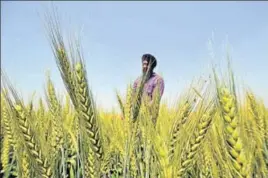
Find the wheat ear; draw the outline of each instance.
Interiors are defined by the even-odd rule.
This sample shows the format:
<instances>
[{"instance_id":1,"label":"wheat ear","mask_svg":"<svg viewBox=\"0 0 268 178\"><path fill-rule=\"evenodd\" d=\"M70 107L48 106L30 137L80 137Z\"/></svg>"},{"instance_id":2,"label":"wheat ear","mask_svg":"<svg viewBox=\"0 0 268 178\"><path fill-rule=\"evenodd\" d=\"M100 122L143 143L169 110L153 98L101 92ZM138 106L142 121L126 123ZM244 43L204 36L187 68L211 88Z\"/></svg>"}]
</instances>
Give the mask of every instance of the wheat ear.
<instances>
[{"instance_id":1,"label":"wheat ear","mask_svg":"<svg viewBox=\"0 0 268 178\"><path fill-rule=\"evenodd\" d=\"M249 107L251 113L253 114L254 118L256 121L259 127L260 131L264 133L265 125L264 120L260 113L258 109L258 105L255 97L252 93L248 93L247 96L248 100L249 98L250 107L250 109Z\"/></svg>"},{"instance_id":2,"label":"wheat ear","mask_svg":"<svg viewBox=\"0 0 268 178\"><path fill-rule=\"evenodd\" d=\"M95 114L93 101L90 90L89 89L87 81L86 74L84 67L81 62L78 62L75 67L75 76L77 84L77 98L79 105L78 110L79 108L79 116L78 116L83 123L85 123L85 127L89 137L90 142L92 146L92 150L94 151L97 156L98 160L103 158L103 149L101 144L100 131L98 126L96 112Z\"/></svg>"},{"instance_id":3,"label":"wheat ear","mask_svg":"<svg viewBox=\"0 0 268 178\"><path fill-rule=\"evenodd\" d=\"M246 163L246 160L242 151L243 151L243 147L241 138L239 137L238 128L238 118L236 105L234 96L231 94L227 88L224 88L220 90L220 104L222 109L222 113L225 125L226 141L228 147L227 149L233 164L233 166L240 175L240 176L244 177L248 176L245 170Z\"/></svg>"},{"instance_id":4,"label":"wheat ear","mask_svg":"<svg viewBox=\"0 0 268 178\"><path fill-rule=\"evenodd\" d=\"M11 126L11 124L8 112L7 106L6 104L8 103L4 102L4 98L3 101L1 105L2 110L1 108L1 110L3 115L2 116L4 125L4 129L5 135L8 139L9 143L14 146L13 134Z\"/></svg>"},{"instance_id":5,"label":"wheat ear","mask_svg":"<svg viewBox=\"0 0 268 178\"><path fill-rule=\"evenodd\" d=\"M187 150L184 158L183 158L181 162L181 166L177 173L177 177L183 177L189 167L190 164L193 163L193 159L197 152L197 151L201 144L204 140L206 134L211 124L212 118L212 113L206 114L206 113L202 116L201 121L202 122L198 124L198 127L192 138L190 142L190 147L188 151Z\"/></svg>"},{"instance_id":6,"label":"wheat ear","mask_svg":"<svg viewBox=\"0 0 268 178\"><path fill-rule=\"evenodd\" d=\"M35 159L36 163L40 166L41 174L43 178L51 178L52 176L51 170L48 164L47 159L44 158L41 151L36 143L33 133L29 125L29 122L26 116L26 113L22 106L18 104L19 105L15 105L15 110L18 116L19 122L19 126L23 134L24 140L25 138L26 145L28 149L31 154Z\"/></svg>"},{"instance_id":7,"label":"wheat ear","mask_svg":"<svg viewBox=\"0 0 268 178\"><path fill-rule=\"evenodd\" d=\"M131 103L132 99L131 95L132 91L132 89L129 85L127 89L126 99L125 110L125 114L124 116L126 120L130 120L131 115L132 101Z\"/></svg>"},{"instance_id":8,"label":"wheat ear","mask_svg":"<svg viewBox=\"0 0 268 178\"><path fill-rule=\"evenodd\" d=\"M211 160L209 156L209 149L210 149L207 141L206 143L202 148L202 153L201 158L202 156L202 161L203 165L201 165L202 170L201 171L202 175L207 178L210 178L211 176L211 167L210 162Z\"/></svg>"},{"instance_id":9,"label":"wheat ear","mask_svg":"<svg viewBox=\"0 0 268 178\"><path fill-rule=\"evenodd\" d=\"M7 135L4 135L1 152L1 161L3 169L4 170L0 170L1 171L5 172L7 170L9 163L10 148L10 144L9 139L5 136Z\"/></svg>"},{"instance_id":10,"label":"wheat ear","mask_svg":"<svg viewBox=\"0 0 268 178\"><path fill-rule=\"evenodd\" d=\"M53 155L52 153L53 158L55 158L56 154L60 147L63 143L63 135L62 124L62 119L60 114L61 110L61 106L59 101L56 95L55 88L51 80L48 75L47 84L47 98L50 111L50 112L52 115L51 122L52 120L52 136L51 140L53 151Z\"/></svg>"},{"instance_id":11,"label":"wheat ear","mask_svg":"<svg viewBox=\"0 0 268 178\"><path fill-rule=\"evenodd\" d=\"M96 174L95 170L96 170L94 162L94 153L90 147L89 146L88 156L85 162L85 177L90 178L95 178L96 176Z\"/></svg>"},{"instance_id":12,"label":"wheat ear","mask_svg":"<svg viewBox=\"0 0 268 178\"><path fill-rule=\"evenodd\" d=\"M116 92L116 97L122 113L124 117L125 114L125 111L124 104L120 95L117 90Z\"/></svg>"},{"instance_id":13,"label":"wheat ear","mask_svg":"<svg viewBox=\"0 0 268 178\"><path fill-rule=\"evenodd\" d=\"M26 151L24 150L23 149L22 158L22 178L29 178L30 176L30 170L29 157Z\"/></svg>"},{"instance_id":14,"label":"wheat ear","mask_svg":"<svg viewBox=\"0 0 268 178\"><path fill-rule=\"evenodd\" d=\"M70 59L70 55L68 55L67 51L63 38L58 17L55 11L54 11L50 17L50 14L47 20L48 22L46 27L47 29L47 33L50 40L50 44L55 57L55 60L66 88L69 94L74 105L76 106L77 103L75 93L75 83L73 71L72 63Z\"/></svg>"},{"instance_id":15,"label":"wheat ear","mask_svg":"<svg viewBox=\"0 0 268 178\"><path fill-rule=\"evenodd\" d=\"M253 94L254 93L247 93L247 98L249 102L249 110L250 112L253 116L256 122L258 127L257 132L258 132L256 136L254 137L256 138L255 141L256 141L254 157L255 157L257 163L259 164L255 167L258 167L258 170L260 170L261 174L268 174L268 166L267 157L265 141L265 124L264 113L262 108L261 105L258 104L257 100Z\"/></svg>"},{"instance_id":16,"label":"wheat ear","mask_svg":"<svg viewBox=\"0 0 268 178\"><path fill-rule=\"evenodd\" d=\"M183 105L183 106L182 110L178 118L179 119L176 119L173 125L171 133L171 137L169 149L169 159L172 160L174 156L176 145L178 141L178 137L181 126L187 121L189 115L191 110L191 106L188 101Z\"/></svg>"}]
</instances>

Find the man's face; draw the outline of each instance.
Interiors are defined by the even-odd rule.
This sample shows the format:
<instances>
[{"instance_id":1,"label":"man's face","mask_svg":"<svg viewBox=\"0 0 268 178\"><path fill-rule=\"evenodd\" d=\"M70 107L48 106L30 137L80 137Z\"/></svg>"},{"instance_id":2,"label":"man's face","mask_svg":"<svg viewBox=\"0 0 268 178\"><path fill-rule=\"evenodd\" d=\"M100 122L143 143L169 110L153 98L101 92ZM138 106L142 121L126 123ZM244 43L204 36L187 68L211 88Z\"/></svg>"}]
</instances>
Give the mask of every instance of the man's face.
<instances>
[{"instance_id":1,"label":"man's face","mask_svg":"<svg viewBox=\"0 0 268 178\"><path fill-rule=\"evenodd\" d=\"M143 60L142 63L142 69L143 73L146 73L148 69L148 61L147 60Z\"/></svg>"}]
</instances>

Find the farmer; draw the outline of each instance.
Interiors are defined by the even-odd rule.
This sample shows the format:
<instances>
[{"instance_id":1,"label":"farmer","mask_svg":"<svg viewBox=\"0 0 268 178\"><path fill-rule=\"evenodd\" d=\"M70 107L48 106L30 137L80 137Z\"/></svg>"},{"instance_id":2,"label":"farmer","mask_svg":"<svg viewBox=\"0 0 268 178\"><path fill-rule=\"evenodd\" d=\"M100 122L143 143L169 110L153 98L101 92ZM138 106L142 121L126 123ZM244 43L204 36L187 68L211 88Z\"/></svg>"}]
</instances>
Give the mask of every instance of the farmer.
<instances>
[{"instance_id":1,"label":"farmer","mask_svg":"<svg viewBox=\"0 0 268 178\"><path fill-rule=\"evenodd\" d=\"M144 85L142 96L142 100L145 101L145 105L148 106L150 113L152 117L152 121L153 121L155 125L157 120L158 114L160 101L164 91L164 82L163 78L154 72L154 69L157 65L157 61L155 57L153 55L149 54L144 54L141 59L142 63L142 73L143 75L135 80L133 87L134 92L133 93L133 97L137 97L137 93L142 80L142 76L145 76L145 74L147 74L147 78Z\"/></svg>"},{"instance_id":2,"label":"farmer","mask_svg":"<svg viewBox=\"0 0 268 178\"><path fill-rule=\"evenodd\" d=\"M147 71L148 73L148 77L146 81L145 82L144 89L143 91L145 95L149 97L149 99L153 100L153 95L156 89L158 88L160 93L160 98L162 97L164 90L164 82L163 78L154 72L154 69L157 65L157 61L155 57L153 55L149 54L144 54L142 57L142 74L145 75ZM141 82L142 78L143 77L138 77L135 81L133 86L134 92L137 92L138 87Z\"/></svg>"}]
</instances>

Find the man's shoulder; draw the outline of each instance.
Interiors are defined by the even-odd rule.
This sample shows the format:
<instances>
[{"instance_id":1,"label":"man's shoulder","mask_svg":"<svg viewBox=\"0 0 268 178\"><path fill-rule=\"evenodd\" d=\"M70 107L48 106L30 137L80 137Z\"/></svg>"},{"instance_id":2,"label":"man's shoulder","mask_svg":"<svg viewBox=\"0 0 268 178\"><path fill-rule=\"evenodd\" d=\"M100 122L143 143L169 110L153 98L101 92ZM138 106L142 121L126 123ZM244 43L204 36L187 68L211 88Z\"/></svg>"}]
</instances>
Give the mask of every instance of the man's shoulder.
<instances>
[{"instance_id":1,"label":"man's shoulder","mask_svg":"<svg viewBox=\"0 0 268 178\"><path fill-rule=\"evenodd\" d=\"M164 80L162 76L156 73L155 72L154 77L156 82L164 82Z\"/></svg>"}]
</instances>

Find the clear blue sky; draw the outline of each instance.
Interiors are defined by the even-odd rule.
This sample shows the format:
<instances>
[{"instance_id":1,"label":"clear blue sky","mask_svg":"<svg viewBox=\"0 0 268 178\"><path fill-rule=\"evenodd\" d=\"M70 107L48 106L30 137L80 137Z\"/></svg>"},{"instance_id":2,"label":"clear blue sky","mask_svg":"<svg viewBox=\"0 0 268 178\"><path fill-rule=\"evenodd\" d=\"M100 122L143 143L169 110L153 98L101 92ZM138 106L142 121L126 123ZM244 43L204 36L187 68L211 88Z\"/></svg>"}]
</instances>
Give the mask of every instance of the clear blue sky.
<instances>
[{"instance_id":1,"label":"clear blue sky","mask_svg":"<svg viewBox=\"0 0 268 178\"><path fill-rule=\"evenodd\" d=\"M195 77L208 72L209 58L208 41L214 30L215 47L218 62L223 60L224 53L222 47L227 34L232 50L233 66L239 81L249 85L257 95L262 97L268 105L268 11L268 2L250 2L54 2L60 13L67 32L83 29L81 32L85 58L87 66L89 80L98 103L107 108L117 105L114 90L118 89L123 92L127 84L135 79L141 72L140 56L147 52L154 54L158 60L157 72L163 75L165 82L165 91L164 98L174 99L187 85ZM53 55L46 37L41 18L38 14L44 14L46 8L51 6L49 2L7 2L1 2L1 58L2 66L16 86L22 92L24 97L29 98L31 92L44 93L45 71L50 68L52 78L61 94L64 89Z\"/></svg>"}]
</instances>

